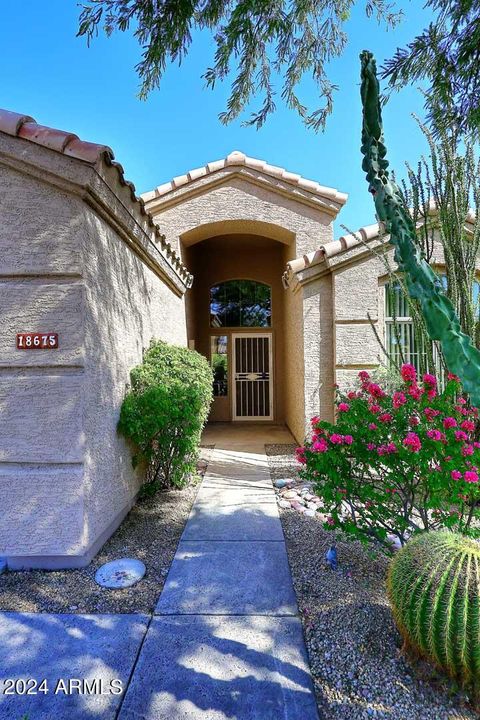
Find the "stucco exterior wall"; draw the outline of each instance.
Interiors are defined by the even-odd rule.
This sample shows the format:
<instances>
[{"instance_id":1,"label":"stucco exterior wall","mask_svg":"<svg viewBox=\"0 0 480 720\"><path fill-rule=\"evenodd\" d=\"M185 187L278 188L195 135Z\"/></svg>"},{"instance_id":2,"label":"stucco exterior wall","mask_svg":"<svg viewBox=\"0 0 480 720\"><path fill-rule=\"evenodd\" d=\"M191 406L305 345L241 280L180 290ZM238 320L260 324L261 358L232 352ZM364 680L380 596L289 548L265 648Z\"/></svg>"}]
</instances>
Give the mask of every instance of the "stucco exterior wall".
<instances>
[{"instance_id":1,"label":"stucco exterior wall","mask_svg":"<svg viewBox=\"0 0 480 720\"><path fill-rule=\"evenodd\" d=\"M236 221L243 222L240 232L257 234L279 239L278 227L284 229L284 242L288 243L294 237L296 256L316 249L318 245L333 240L332 216L310 198L308 193L278 192L278 185L270 184L258 185L245 178L226 173L215 176L215 184L209 177L196 182L194 188L181 188L170 194L159 206L152 203L151 210L167 240L177 249L181 237L187 244L199 238L236 232L232 229ZM261 223L272 226L272 235L268 235L268 227L257 227ZM205 236L195 235L200 227L205 228ZM191 232L191 238L184 237Z\"/></svg>"},{"instance_id":2,"label":"stucco exterior wall","mask_svg":"<svg viewBox=\"0 0 480 720\"><path fill-rule=\"evenodd\" d=\"M0 135L0 354L0 492L3 500L0 518L0 556L6 557L10 567L66 567L86 564L127 512L137 492L139 480L131 468L131 452L115 430L130 368L141 361L142 351L154 336L185 345L186 337L182 282L176 280L178 274L148 235L148 223L131 198L131 189L119 183L119 172L114 166L103 169L19 139ZM16 334L20 332L59 333L59 349L23 351L16 348Z\"/></svg>"},{"instance_id":3,"label":"stucco exterior wall","mask_svg":"<svg viewBox=\"0 0 480 720\"><path fill-rule=\"evenodd\" d=\"M124 440L116 433L116 426L131 368L141 362L144 349L148 348L152 338L162 339L175 344L186 345L186 333L184 300L165 285L130 249L107 223L86 207L83 252L85 295L85 374L84 417L85 449L85 509L88 520L88 543L94 543L112 524L117 524L132 502L139 487L141 476L132 470L131 453Z\"/></svg>"},{"instance_id":4,"label":"stucco exterior wall","mask_svg":"<svg viewBox=\"0 0 480 720\"><path fill-rule=\"evenodd\" d=\"M302 287L298 285L294 292L287 292L286 302L288 323L290 333L288 346L301 347L301 353L295 352L286 364L291 377L291 388L287 402L289 417L288 424L299 443L310 434L310 419L315 415L327 420L333 421L334 373L334 330L333 277L327 273Z\"/></svg>"},{"instance_id":5,"label":"stucco exterior wall","mask_svg":"<svg viewBox=\"0 0 480 720\"><path fill-rule=\"evenodd\" d=\"M2 188L0 211L0 490L3 510L0 515L0 555L13 557L40 554L73 554L81 552L84 540L84 500L83 467L84 439L82 422L84 387L84 289L81 274L81 234L83 211L81 200L0 163L0 184ZM20 351L16 349L16 332L59 332L62 341L58 350Z\"/></svg>"},{"instance_id":6,"label":"stucco exterior wall","mask_svg":"<svg viewBox=\"0 0 480 720\"><path fill-rule=\"evenodd\" d=\"M285 421L296 440L301 444L305 434L305 389L303 304L302 293L292 293L285 290L285 319L286 337L285 360Z\"/></svg>"},{"instance_id":7,"label":"stucco exterior wall","mask_svg":"<svg viewBox=\"0 0 480 720\"><path fill-rule=\"evenodd\" d=\"M333 420L334 376L334 329L332 320L334 311L333 282L331 275L325 275L303 288L304 304L304 323L305 383L306 431L310 432L309 420L316 415L329 420Z\"/></svg>"},{"instance_id":8,"label":"stucco exterior wall","mask_svg":"<svg viewBox=\"0 0 480 720\"><path fill-rule=\"evenodd\" d=\"M358 372L363 369L374 370L387 361L375 335L372 324L375 328L381 341L385 342L385 285L388 281L387 264L391 269L395 268L393 249L389 248L382 254L369 252L364 246L348 253L344 253L333 260L330 268L334 292L334 306L333 315L335 340L334 344L335 356L335 381L343 389L354 386L357 380ZM441 266L444 262L443 248L437 239L434 244L432 263Z\"/></svg>"}]
</instances>

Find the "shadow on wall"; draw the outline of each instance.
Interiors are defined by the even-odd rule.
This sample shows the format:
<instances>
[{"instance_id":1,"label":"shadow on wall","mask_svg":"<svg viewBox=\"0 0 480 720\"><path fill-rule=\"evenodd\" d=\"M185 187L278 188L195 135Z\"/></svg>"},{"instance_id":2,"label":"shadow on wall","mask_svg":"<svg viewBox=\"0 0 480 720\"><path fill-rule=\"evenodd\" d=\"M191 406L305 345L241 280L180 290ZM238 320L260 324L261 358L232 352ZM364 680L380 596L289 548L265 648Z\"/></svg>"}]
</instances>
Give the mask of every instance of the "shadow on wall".
<instances>
[{"instance_id":1,"label":"shadow on wall","mask_svg":"<svg viewBox=\"0 0 480 720\"><path fill-rule=\"evenodd\" d=\"M0 555L40 557L82 555L122 512L126 512L139 487L142 478L133 471L129 447L117 433L116 426L131 367L141 362L143 349L153 336L162 337L162 327L167 326L170 290L153 274L112 230L85 206L81 206L82 222L77 214L69 222L84 252L82 274L8 279L20 292L25 287L35 289L37 299L29 327L17 327L21 317L22 326L29 318L13 310L6 317L8 334L18 331L55 331L61 326L58 351L24 351L22 356L15 354L0 370L1 401L0 406L0 423L2 439L0 455L0 485L3 489L4 509L0 523ZM79 289L73 308L71 290ZM38 242L42 245L47 240L39 235ZM175 298L182 309L181 299Z\"/></svg>"}]
</instances>

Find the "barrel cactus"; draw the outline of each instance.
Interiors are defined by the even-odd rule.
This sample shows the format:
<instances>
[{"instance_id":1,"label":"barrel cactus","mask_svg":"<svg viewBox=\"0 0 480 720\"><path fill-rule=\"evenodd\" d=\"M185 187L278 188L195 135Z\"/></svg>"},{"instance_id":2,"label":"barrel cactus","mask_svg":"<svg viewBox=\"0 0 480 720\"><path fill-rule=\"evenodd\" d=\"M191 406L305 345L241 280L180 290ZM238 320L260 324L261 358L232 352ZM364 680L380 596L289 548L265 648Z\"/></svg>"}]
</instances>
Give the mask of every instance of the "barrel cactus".
<instances>
[{"instance_id":1,"label":"barrel cactus","mask_svg":"<svg viewBox=\"0 0 480 720\"><path fill-rule=\"evenodd\" d=\"M457 680L463 687L470 688L478 696L480 689L480 544L470 538L448 531L426 533L413 538L398 552L391 565L388 580L388 592L396 623L408 647L428 660Z\"/></svg>"}]
</instances>

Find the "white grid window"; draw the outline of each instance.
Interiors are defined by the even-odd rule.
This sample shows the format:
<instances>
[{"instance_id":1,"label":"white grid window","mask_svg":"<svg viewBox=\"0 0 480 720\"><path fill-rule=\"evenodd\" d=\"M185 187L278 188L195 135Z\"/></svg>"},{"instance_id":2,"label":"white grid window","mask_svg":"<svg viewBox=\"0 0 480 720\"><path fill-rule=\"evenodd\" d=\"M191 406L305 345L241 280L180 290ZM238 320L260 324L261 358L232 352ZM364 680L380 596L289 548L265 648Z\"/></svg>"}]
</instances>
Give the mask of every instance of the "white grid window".
<instances>
[{"instance_id":1,"label":"white grid window","mask_svg":"<svg viewBox=\"0 0 480 720\"><path fill-rule=\"evenodd\" d=\"M413 320L410 314L408 302L399 283L396 282L385 284L385 331L386 349L392 361L399 367L403 362L410 363L418 369L425 363L426 355L424 345L416 335Z\"/></svg>"}]
</instances>

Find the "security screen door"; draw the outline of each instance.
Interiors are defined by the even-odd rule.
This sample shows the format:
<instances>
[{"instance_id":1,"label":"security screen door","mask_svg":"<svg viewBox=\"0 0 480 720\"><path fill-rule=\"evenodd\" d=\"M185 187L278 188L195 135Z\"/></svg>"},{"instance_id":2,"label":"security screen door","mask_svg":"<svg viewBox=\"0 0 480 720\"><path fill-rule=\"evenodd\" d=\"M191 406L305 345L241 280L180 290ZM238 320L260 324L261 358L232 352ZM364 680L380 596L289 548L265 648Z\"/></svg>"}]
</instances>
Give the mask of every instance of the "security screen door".
<instances>
[{"instance_id":1,"label":"security screen door","mask_svg":"<svg viewBox=\"0 0 480 720\"><path fill-rule=\"evenodd\" d=\"M273 420L272 354L272 334L232 334L233 346L233 371L234 383L233 406L233 420Z\"/></svg>"}]
</instances>

